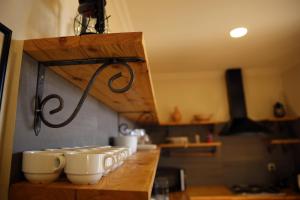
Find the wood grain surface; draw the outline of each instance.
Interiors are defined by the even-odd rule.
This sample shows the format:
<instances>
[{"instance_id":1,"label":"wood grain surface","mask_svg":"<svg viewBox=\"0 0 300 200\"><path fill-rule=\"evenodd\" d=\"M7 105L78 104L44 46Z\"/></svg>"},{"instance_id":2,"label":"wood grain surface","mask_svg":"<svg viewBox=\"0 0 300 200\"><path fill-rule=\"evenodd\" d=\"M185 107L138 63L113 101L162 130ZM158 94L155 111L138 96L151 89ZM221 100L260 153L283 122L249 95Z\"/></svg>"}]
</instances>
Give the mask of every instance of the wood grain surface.
<instances>
[{"instance_id":1,"label":"wood grain surface","mask_svg":"<svg viewBox=\"0 0 300 200\"><path fill-rule=\"evenodd\" d=\"M150 199L154 179L159 158L160 152L159 150L153 150L147 151L138 152L127 160L122 167L102 178L98 184L92 185L78 185L72 184L64 180L62 180L49 184L31 184L27 182L21 182L12 185L10 191L10 200L37 200L35 199L44 200L91 200L89 199L98 200L115 200L119 199L126 200L146 200Z\"/></svg>"},{"instance_id":2,"label":"wood grain surface","mask_svg":"<svg viewBox=\"0 0 300 200\"><path fill-rule=\"evenodd\" d=\"M155 118L142 118L140 123L149 124L154 124L158 121L157 117L155 101L150 74L150 69L148 65L143 42L143 35L139 32L132 33L96 34L89 35L39 39L27 40L24 43L24 51L37 61L52 61L67 60L112 57L139 57L145 59L146 61L141 63L129 63L133 69L135 74L135 80L132 87L128 92L120 94L111 92L107 85L110 77L119 72L122 72L122 77L114 82L113 86L118 88L126 85L129 79L129 75L125 68L120 65L114 65L104 70L96 80L89 94L109 107L118 112L122 112L124 116L132 120L136 121L142 112L151 112ZM82 65L58 67L50 67L53 71L76 86L83 90L86 86L92 75L100 65ZM126 112L138 112L134 114L126 114Z\"/></svg>"}]
</instances>

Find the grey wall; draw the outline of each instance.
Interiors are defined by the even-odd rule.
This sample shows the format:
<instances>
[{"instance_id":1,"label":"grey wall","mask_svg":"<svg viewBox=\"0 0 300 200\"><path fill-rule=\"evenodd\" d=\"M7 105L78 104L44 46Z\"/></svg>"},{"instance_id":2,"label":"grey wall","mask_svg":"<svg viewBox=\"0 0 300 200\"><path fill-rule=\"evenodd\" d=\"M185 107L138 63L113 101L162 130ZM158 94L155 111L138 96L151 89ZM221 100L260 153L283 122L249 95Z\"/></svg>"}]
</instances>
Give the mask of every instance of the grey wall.
<instances>
[{"instance_id":1,"label":"grey wall","mask_svg":"<svg viewBox=\"0 0 300 200\"><path fill-rule=\"evenodd\" d=\"M292 146L283 149L279 146L274 147L270 154L266 140L275 135L268 136L256 134L244 134L246 135L219 137L215 135L215 140L219 140L222 142L222 146L215 157L188 157L190 156L180 157L171 156L164 150L159 163L159 166L163 166L184 168L187 176L187 185L227 185L229 186L235 184L271 184L278 180L290 177L295 173L295 159L296 155L295 148ZM204 140L207 134L208 128L196 126L178 126L176 127L154 127L150 133L152 140L156 143L162 143L167 136L188 136L190 141L194 142L194 133L201 133L201 139ZM270 162L275 163L277 167L277 170L275 174L269 173L267 169L267 164ZM183 152L204 151L200 149L196 150L186 149L184 150L170 150L173 152Z\"/></svg>"},{"instance_id":2,"label":"grey wall","mask_svg":"<svg viewBox=\"0 0 300 200\"><path fill-rule=\"evenodd\" d=\"M50 128L43 125L39 136L35 136L33 129L33 121L34 117L33 112L37 73L37 63L28 56L24 54L22 64L20 84L18 100L17 115L14 139L14 151L15 155L13 159L13 171L19 171L21 167L16 165L18 165L20 157L16 156L20 152L27 150L38 150L48 148L79 146L92 145L107 145L110 137L118 135L117 113L113 111L98 101L91 97L88 97L81 110L75 120L65 127L56 129ZM60 122L68 117L74 109L78 101L82 94L80 90L54 73L50 70L47 70L44 91L44 96L54 93L62 96L65 101L65 108L61 112L50 117L51 122ZM55 108L58 102L54 100L46 106L48 110ZM128 123L132 124L125 120Z\"/></svg>"}]
</instances>

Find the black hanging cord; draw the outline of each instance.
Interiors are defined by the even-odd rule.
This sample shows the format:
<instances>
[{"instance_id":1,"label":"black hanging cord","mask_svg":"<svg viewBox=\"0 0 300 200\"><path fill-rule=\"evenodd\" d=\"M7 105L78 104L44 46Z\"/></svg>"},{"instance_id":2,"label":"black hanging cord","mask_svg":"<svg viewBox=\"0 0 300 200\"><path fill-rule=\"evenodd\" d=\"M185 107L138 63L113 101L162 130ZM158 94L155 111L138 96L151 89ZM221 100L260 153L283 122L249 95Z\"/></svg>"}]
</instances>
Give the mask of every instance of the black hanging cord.
<instances>
[{"instance_id":1,"label":"black hanging cord","mask_svg":"<svg viewBox=\"0 0 300 200\"><path fill-rule=\"evenodd\" d=\"M48 121L45 116L44 114L44 110L45 106L49 101L53 99L57 99L59 103L58 107L49 111L49 114L52 115L61 111L64 107L64 101L62 97L56 94L52 94L45 97L39 104L39 109L36 110L36 115L39 116L42 122L49 127L54 128L58 128L63 127L70 123L77 115L81 108L84 102L87 97L89 92L97 77L102 71L108 67L113 64L117 64L121 65L127 69L130 75L128 83L123 87L121 88L117 88L113 86L114 81L122 77L122 73L120 72L112 76L108 81L108 86L112 92L117 93L122 93L128 91L131 87L133 83L134 79L134 73L131 67L124 61L109 60L100 66L94 73L87 85L75 109L68 119L60 123L55 124ZM35 127L35 131L36 135L38 135L40 130L38 127Z\"/></svg>"}]
</instances>

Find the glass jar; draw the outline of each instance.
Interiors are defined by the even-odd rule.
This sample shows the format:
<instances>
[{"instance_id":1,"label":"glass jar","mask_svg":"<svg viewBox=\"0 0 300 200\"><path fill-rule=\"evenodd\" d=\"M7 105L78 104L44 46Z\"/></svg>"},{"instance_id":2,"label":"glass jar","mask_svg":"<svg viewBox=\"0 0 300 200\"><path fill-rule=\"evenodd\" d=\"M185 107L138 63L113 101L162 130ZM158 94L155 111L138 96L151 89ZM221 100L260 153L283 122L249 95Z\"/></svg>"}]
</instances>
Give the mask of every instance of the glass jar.
<instances>
[{"instance_id":1,"label":"glass jar","mask_svg":"<svg viewBox=\"0 0 300 200\"><path fill-rule=\"evenodd\" d=\"M168 179L164 177L159 177L155 179L154 186L154 196L155 200L169 200L169 186Z\"/></svg>"}]
</instances>

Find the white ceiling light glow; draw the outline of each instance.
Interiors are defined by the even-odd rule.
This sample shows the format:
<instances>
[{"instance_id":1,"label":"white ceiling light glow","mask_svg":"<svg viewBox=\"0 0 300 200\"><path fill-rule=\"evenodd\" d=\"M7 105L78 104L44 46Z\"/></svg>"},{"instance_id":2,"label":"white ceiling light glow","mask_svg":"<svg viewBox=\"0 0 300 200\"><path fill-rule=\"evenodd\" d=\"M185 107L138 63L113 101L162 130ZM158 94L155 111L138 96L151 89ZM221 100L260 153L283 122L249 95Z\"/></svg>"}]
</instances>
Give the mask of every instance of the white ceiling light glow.
<instances>
[{"instance_id":1,"label":"white ceiling light glow","mask_svg":"<svg viewBox=\"0 0 300 200\"><path fill-rule=\"evenodd\" d=\"M248 31L247 28L243 27L237 27L239 28L235 28L230 31L230 36L233 38L238 38L242 37L246 35Z\"/></svg>"}]
</instances>

